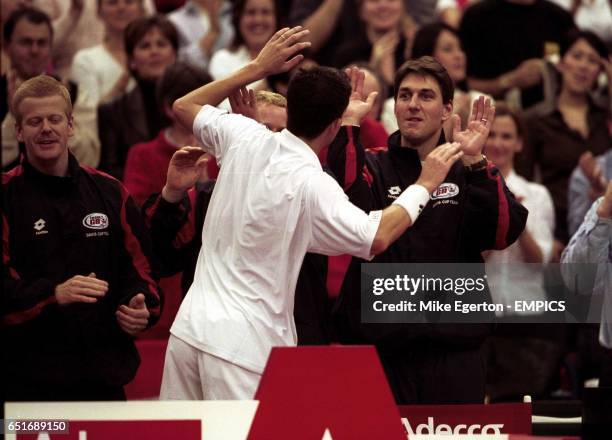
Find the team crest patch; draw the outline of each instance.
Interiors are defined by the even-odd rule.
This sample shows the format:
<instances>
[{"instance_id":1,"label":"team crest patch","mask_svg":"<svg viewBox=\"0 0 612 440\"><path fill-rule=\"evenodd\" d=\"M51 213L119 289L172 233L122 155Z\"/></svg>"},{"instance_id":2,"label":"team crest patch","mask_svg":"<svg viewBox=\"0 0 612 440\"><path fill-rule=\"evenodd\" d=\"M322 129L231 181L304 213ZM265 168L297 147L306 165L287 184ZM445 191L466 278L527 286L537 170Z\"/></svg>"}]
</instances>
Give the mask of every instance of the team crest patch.
<instances>
[{"instance_id":1,"label":"team crest patch","mask_svg":"<svg viewBox=\"0 0 612 440\"><path fill-rule=\"evenodd\" d=\"M109 222L108 217L102 213L90 213L83 219L82 224L86 227L90 229L99 230L108 228Z\"/></svg>"},{"instance_id":2,"label":"team crest patch","mask_svg":"<svg viewBox=\"0 0 612 440\"><path fill-rule=\"evenodd\" d=\"M432 200L445 199L451 198L459 194L459 188L457 184L451 183L443 183L432 193L431 198Z\"/></svg>"}]
</instances>

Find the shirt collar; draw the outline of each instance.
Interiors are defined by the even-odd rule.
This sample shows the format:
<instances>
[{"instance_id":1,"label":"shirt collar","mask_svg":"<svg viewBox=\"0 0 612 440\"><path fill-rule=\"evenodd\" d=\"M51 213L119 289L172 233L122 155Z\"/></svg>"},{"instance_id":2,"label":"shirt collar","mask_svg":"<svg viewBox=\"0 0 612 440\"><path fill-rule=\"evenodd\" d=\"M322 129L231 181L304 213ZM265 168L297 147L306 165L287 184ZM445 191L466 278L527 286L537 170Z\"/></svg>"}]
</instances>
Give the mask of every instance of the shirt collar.
<instances>
[{"instance_id":1,"label":"shirt collar","mask_svg":"<svg viewBox=\"0 0 612 440\"><path fill-rule=\"evenodd\" d=\"M303 141L303 140L296 136L287 129L283 129L280 133L275 134L275 136L278 136L283 144L290 147L295 151L300 153L303 157L314 164L317 164L320 168L321 166L319 159L315 153L310 146Z\"/></svg>"}]
</instances>

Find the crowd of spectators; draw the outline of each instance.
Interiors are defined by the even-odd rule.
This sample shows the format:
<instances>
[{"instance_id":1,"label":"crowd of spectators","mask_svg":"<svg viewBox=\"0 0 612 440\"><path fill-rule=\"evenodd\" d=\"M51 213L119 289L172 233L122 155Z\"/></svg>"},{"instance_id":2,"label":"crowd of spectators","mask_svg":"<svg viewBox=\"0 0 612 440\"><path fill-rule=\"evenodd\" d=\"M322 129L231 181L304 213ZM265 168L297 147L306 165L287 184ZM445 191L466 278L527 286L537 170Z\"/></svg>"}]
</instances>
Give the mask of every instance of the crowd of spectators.
<instances>
[{"instance_id":1,"label":"crowd of spectators","mask_svg":"<svg viewBox=\"0 0 612 440\"><path fill-rule=\"evenodd\" d=\"M23 163L27 154L15 128L15 116L10 107L20 84L43 73L65 84L71 96L74 121L68 147L79 164L104 172L123 182L153 231L153 249L162 262L160 274L167 276L187 270L181 289L180 280L165 285L165 294L182 298L194 271L204 216L219 169L211 157L191 191L172 203L159 204L173 153L187 145L198 147L196 138L177 123L172 110L172 102L203 84L226 77L252 61L276 31L286 26L302 25L310 30L303 61L294 70L257 81L248 87L257 92L257 107L238 110L279 132L287 125L283 95L294 72L317 64L341 68L356 64L366 71L364 93L377 92L375 107L361 123L361 140L366 150L387 149L387 137L396 131L394 75L406 60L431 55L446 69L454 85L453 109L465 129L480 94L496 101L498 110L484 153L499 170L516 199L530 211L526 229L508 249L483 253L487 264L512 267L499 275L490 295L500 303L510 303L515 289L529 290L533 299L555 297L561 271L545 268L548 263L556 263L594 201L603 196L612 176L612 15L610 1L553 0L201 0L2 0L2 75L0 79L0 118L2 125L2 168L6 173ZM560 333L533 329L533 333L506 331L484 348L482 354L496 375L488 374L487 394L494 399L519 399L521 394L579 396L581 382L599 374L600 362L611 372L609 337L605 346L580 341L597 339L598 328L566 325ZM300 333L300 304L314 302L327 321L317 323L318 331L302 325L302 343L327 343L337 341L332 316L351 258L341 256L324 263L327 280L325 299L310 297L309 280L299 279L295 315ZM504 378L503 362L547 365L526 381ZM443 125L444 138L452 140L454 128L451 117ZM165 310L160 322L170 323L176 310ZM307 256L304 265L320 265L315 256ZM238 111L229 100L219 106ZM567 386L567 371L574 383Z\"/></svg>"}]
</instances>

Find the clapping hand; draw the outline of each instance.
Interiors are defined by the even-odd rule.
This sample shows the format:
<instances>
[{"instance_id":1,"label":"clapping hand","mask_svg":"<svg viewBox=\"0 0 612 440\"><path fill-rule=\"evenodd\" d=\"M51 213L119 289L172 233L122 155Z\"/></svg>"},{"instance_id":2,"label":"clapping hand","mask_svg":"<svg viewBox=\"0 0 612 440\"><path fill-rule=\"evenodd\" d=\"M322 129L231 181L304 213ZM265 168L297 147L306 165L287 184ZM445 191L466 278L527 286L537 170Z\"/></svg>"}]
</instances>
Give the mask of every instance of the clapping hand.
<instances>
[{"instance_id":1,"label":"clapping hand","mask_svg":"<svg viewBox=\"0 0 612 440\"><path fill-rule=\"evenodd\" d=\"M350 125L359 126L364 117L370 112L375 102L378 92L372 92L364 100L363 91L365 73L357 67L353 66L346 69L345 71L349 78L351 83L351 88L352 92L350 96L348 105L342 117L342 125Z\"/></svg>"},{"instance_id":2,"label":"clapping hand","mask_svg":"<svg viewBox=\"0 0 612 440\"><path fill-rule=\"evenodd\" d=\"M473 156L481 154L483 148L488 137L495 113L495 107L491 105L490 99L481 96L473 102L472 114L465 130L461 131L461 121L459 115L453 115L453 141L460 143L461 149L466 156Z\"/></svg>"},{"instance_id":3,"label":"clapping hand","mask_svg":"<svg viewBox=\"0 0 612 440\"><path fill-rule=\"evenodd\" d=\"M173 203L177 202L182 199L188 190L197 182L206 166L209 159L204 150L198 147L185 146L175 152L170 161L167 174L166 183L162 191L162 197L167 201Z\"/></svg>"},{"instance_id":4,"label":"clapping hand","mask_svg":"<svg viewBox=\"0 0 612 440\"><path fill-rule=\"evenodd\" d=\"M298 52L311 46L311 42L300 42L300 40L308 35L309 31L301 26L297 26L292 28L283 28L276 32L266 44L259 53L253 63L261 69L261 78L271 75L288 71L301 62L304 57Z\"/></svg>"},{"instance_id":5,"label":"clapping hand","mask_svg":"<svg viewBox=\"0 0 612 440\"><path fill-rule=\"evenodd\" d=\"M143 293L139 293L133 297L132 297L128 305L122 305L117 309L116 314L117 321L122 330L133 336L146 328L150 315L145 302L145 297Z\"/></svg>"},{"instance_id":6,"label":"clapping hand","mask_svg":"<svg viewBox=\"0 0 612 440\"><path fill-rule=\"evenodd\" d=\"M236 114L240 114L255 120L258 121L258 116L257 112L256 99L254 91L245 87L241 87L233 92L228 98L231 106L232 112Z\"/></svg>"}]
</instances>

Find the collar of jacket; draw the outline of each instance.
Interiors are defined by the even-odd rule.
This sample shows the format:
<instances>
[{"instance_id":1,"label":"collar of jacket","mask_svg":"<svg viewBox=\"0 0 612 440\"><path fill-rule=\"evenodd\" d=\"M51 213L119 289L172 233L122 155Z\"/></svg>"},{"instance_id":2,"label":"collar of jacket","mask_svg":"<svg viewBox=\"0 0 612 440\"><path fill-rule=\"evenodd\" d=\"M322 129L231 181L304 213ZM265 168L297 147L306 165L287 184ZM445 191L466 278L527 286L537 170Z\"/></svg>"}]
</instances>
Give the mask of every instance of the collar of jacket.
<instances>
[{"instance_id":1,"label":"collar of jacket","mask_svg":"<svg viewBox=\"0 0 612 440\"><path fill-rule=\"evenodd\" d=\"M418 152L415 148L405 147L401 147L401 134L399 130L390 135L388 141L388 148L389 152L392 156L409 160L417 161L420 163ZM438 141L437 145L441 145L447 142L445 137L444 130L442 130Z\"/></svg>"},{"instance_id":2,"label":"collar of jacket","mask_svg":"<svg viewBox=\"0 0 612 440\"><path fill-rule=\"evenodd\" d=\"M25 173L45 190L51 193L62 193L71 190L77 182L80 171L80 167L78 162L74 156L69 151L68 164L68 172L67 176L55 176L43 173L34 167L28 162L27 157L24 157L22 165Z\"/></svg>"}]
</instances>

